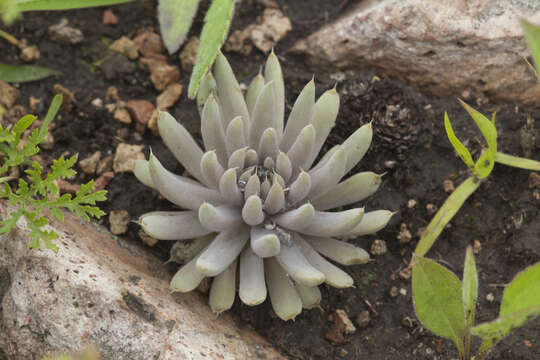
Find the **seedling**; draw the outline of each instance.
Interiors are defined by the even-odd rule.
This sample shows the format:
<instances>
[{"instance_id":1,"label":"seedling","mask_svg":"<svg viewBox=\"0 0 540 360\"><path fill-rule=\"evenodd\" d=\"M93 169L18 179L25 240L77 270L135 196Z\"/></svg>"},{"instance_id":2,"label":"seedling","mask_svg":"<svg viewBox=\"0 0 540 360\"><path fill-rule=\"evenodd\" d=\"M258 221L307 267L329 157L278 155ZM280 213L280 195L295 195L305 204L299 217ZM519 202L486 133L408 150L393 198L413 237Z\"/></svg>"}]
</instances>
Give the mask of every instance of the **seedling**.
<instances>
[{"instance_id":1,"label":"seedling","mask_svg":"<svg viewBox=\"0 0 540 360\"><path fill-rule=\"evenodd\" d=\"M430 222L423 234L415 250L415 254L419 256L424 256L429 250L445 227L461 207L468 197L476 191L482 182L489 176L493 169L496 162L509 166L536 171L540 171L540 162L529 159L514 156L502 153L497 151L497 131L495 125L495 112L490 120L464 102L460 100L461 104L477 124L487 144L487 148L475 163L470 152L456 136L452 128L447 113L445 113L445 127L447 135L450 141L458 155L471 171L471 176L457 187L453 193L449 196Z\"/></svg>"},{"instance_id":2,"label":"seedling","mask_svg":"<svg viewBox=\"0 0 540 360\"><path fill-rule=\"evenodd\" d=\"M456 345L460 360L472 360L472 353L471 344L473 335L480 337L483 341L474 359L481 360L485 358L494 345L513 330L540 315L540 263L536 263L518 274L505 288L502 300L498 318L492 321L474 325L475 308L478 296L478 278L472 249L469 245L466 253L463 277L463 281L459 280L455 274L432 260L418 256L414 256L412 282L414 304L417 316L425 327L439 336L452 340Z\"/></svg>"},{"instance_id":3,"label":"seedling","mask_svg":"<svg viewBox=\"0 0 540 360\"><path fill-rule=\"evenodd\" d=\"M81 185L74 198L69 194L63 194L59 197L59 190L54 181L71 177L77 174L72 168L77 159L77 154L67 159L61 158L54 160L49 173L43 174L43 168L37 161L31 161L31 157L39 152L39 144L45 139L48 129L62 102L62 97L58 94L54 99L41 127L33 129L23 146L21 139L24 133L37 118L31 114L23 117L12 127L3 128L0 124L0 199L4 198L9 200L9 205L17 205L17 210L11 212L9 218L0 220L0 234L8 233L14 229L19 219L24 217L31 232L29 236L33 239L29 244L30 248L39 249L42 241L47 249L58 251L57 247L52 241L58 237L55 232L44 228L48 223L48 219L42 215L46 210L59 221L63 221L64 216L62 208L75 212L79 217L89 221L91 216L98 218L106 214L96 206L96 202L106 200L106 190L93 192L93 181ZM12 169L16 168L21 165L31 165L24 171L27 175L26 180L19 177L17 187L13 190L9 183L14 177L5 175Z\"/></svg>"}]
</instances>

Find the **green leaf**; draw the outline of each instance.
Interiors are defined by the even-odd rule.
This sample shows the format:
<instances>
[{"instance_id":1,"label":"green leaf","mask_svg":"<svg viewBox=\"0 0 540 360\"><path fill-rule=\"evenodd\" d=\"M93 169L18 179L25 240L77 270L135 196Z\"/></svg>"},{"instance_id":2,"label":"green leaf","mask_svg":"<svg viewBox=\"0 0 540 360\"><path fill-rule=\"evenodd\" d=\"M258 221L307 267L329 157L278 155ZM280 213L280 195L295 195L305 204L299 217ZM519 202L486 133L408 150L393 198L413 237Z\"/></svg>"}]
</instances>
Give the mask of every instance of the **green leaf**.
<instances>
[{"instance_id":1,"label":"green leaf","mask_svg":"<svg viewBox=\"0 0 540 360\"><path fill-rule=\"evenodd\" d=\"M432 219L425 230L420 239L415 250L415 254L418 256L424 256L429 250L445 227L450 221L461 207L468 197L478 188L481 183L479 180L474 177L470 177L458 186L447 199Z\"/></svg>"},{"instance_id":2,"label":"green leaf","mask_svg":"<svg viewBox=\"0 0 540 360\"><path fill-rule=\"evenodd\" d=\"M27 128L31 126L31 125L36 119L36 117L32 115L26 115L17 121L17 122L13 127L13 131L15 134L15 136L18 136L24 132Z\"/></svg>"},{"instance_id":3,"label":"green leaf","mask_svg":"<svg viewBox=\"0 0 540 360\"><path fill-rule=\"evenodd\" d=\"M469 329L473 325L475 309L478 293L478 277L472 247L468 246L466 253L464 268L463 278L462 295L465 314Z\"/></svg>"},{"instance_id":4,"label":"green leaf","mask_svg":"<svg viewBox=\"0 0 540 360\"><path fill-rule=\"evenodd\" d=\"M466 165L468 167L472 170L474 166L474 162L470 153L467 149L456 136L454 132L448 117L447 113L445 112L444 122L447 135L450 141L458 155Z\"/></svg>"},{"instance_id":5,"label":"green leaf","mask_svg":"<svg viewBox=\"0 0 540 360\"><path fill-rule=\"evenodd\" d=\"M482 337L481 352L486 352L501 339L508 334L514 329L521 326L527 322L540 315L540 263L536 263L518 274L505 289L500 309L499 318L491 322L480 324L472 329L473 334Z\"/></svg>"},{"instance_id":6,"label":"green leaf","mask_svg":"<svg viewBox=\"0 0 540 360\"><path fill-rule=\"evenodd\" d=\"M490 322L481 323L470 330L473 334L482 338L482 344L479 351L479 354L485 354L499 341L513 330L540 315L540 306L525 309L496 319Z\"/></svg>"},{"instance_id":7,"label":"green leaf","mask_svg":"<svg viewBox=\"0 0 540 360\"><path fill-rule=\"evenodd\" d=\"M190 80L188 91L188 95L190 99L194 99L197 93L201 81L210 68L216 57L217 53L226 39L227 34L232 17L234 8L235 0L214 0L211 5L205 17L205 23L202 30L200 38L200 43L194 68Z\"/></svg>"},{"instance_id":8,"label":"green leaf","mask_svg":"<svg viewBox=\"0 0 540 360\"><path fill-rule=\"evenodd\" d=\"M540 162L531 159L514 156L503 153L497 152L496 156L495 161L504 165L535 171L540 171Z\"/></svg>"},{"instance_id":9,"label":"green leaf","mask_svg":"<svg viewBox=\"0 0 540 360\"><path fill-rule=\"evenodd\" d=\"M532 55L537 72L538 77L538 69L540 65L540 28L530 23L525 20L520 21L522 27Z\"/></svg>"},{"instance_id":10,"label":"green leaf","mask_svg":"<svg viewBox=\"0 0 540 360\"><path fill-rule=\"evenodd\" d=\"M451 272L444 267L431 260L414 255L413 262L412 285L414 305L418 317L424 326L439 336L450 339L455 343L461 355L464 351L464 339L466 327L464 308L461 293L462 285L458 278Z\"/></svg>"},{"instance_id":11,"label":"green leaf","mask_svg":"<svg viewBox=\"0 0 540 360\"><path fill-rule=\"evenodd\" d=\"M158 0L158 17L161 33L164 43L170 54L176 52L183 43L190 28L198 7L200 0Z\"/></svg>"},{"instance_id":12,"label":"green leaf","mask_svg":"<svg viewBox=\"0 0 540 360\"><path fill-rule=\"evenodd\" d=\"M540 306L540 262L529 267L523 271L517 274L510 284L505 288L501 305L500 316L508 315L522 310L527 308Z\"/></svg>"},{"instance_id":13,"label":"green leaf","mask_svg":"<svg viewBox=\"0 0 540 360\"><path fill-rule=\"evenodd\" d=\"M17 222L23 214L24 212L24 208L20 207L18 210L10 213L10 217L1 221L0 222L0 234L4 234L8 233L13 229L15 228Z\"/></svg>"},{"instance_id":14,"label":"green leaf","mask_svg":"<svg viewBox=\"0 0 540 360\"><path fill-rule=\"evenodd\" d=\"M32 65L13 65L2 63L0 63L0 80L10 83L15 83L35 81L51 76L58 74L56 71L46 68L38 66Z\"/></svg>"},{"instance_id":15,"label":"green leaf","mask_svg":"<svg viewBox=\"0 0 540 360\"><path fill-rule=\"evenodd\" d=\"M16 6L18 11L50 10L64 10L93 7L113 5L125 3L132 0L16 0L17 5Z\"/></svg>"},{"instance_id":16,"label":"green leaf","mask_svg":"<svg viewBox=\"0 0 540 360\"><path fill-rule=\"evenodd\" d=\"M494 166L497 149L497 130L494 124L494 116L492 121L476 110L461 100L459 100L462 105L476 123L483 135L488 145L488 149L484 152L480 158L476 163L473 171L475 175L482 179L488 176L491 172Z\"/></svg>"},{"instance_id":17,"label":"green leaf","mask_svg":"<svg viewBox=\"0 0 540 360\"><path fill-rule=\"evenodd\" d=\"M45 136L48 132L48 128L50 124L53 120L59 110L62 103L63 99L62 95L55 95L48 110L42 125L40 128L38 137L36 140L39 144L44 140Z\"/></svg>"}]
</instances>

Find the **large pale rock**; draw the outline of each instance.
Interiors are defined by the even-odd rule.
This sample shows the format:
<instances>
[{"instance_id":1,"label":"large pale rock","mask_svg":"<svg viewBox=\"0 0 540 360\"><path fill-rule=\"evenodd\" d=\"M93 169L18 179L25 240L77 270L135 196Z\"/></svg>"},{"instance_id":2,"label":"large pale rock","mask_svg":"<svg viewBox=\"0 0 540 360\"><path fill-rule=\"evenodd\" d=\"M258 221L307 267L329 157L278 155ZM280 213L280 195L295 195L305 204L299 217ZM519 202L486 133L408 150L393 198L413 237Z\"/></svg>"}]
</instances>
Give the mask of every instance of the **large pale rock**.
<instances>
[{"instance_id":1,"label":"large pale rock","mask_svg":"<svg viewBox=\"0 0 540 360\"><path fill-rule=\"evenodd\" d=\"M253 359L284 359L262 339L251 331L236 325L230 315L214 316L202 295L195 293L170 295L168 285L170 276L160 260L148 254L141 247L113 237L103 229L82 222L67 213L64 224L52 223L60 238L56 242L59 247L58 253L43 250L35 251L28 248L27 230L23 220L14 234L0 236L0 352L10 360L38 360L47 353L79 350L87 344L94 344L99 350L103 360ZM0 217L5 218L8 210L0 202Z\"/></svg>"},{"instance_id":2,"label":"large pale rock","mask_svg":"<svg viewBox=\"0 0 540 360\"><path fill-rule=\"evenodd\" d=\"M540 87L523 58L529 54L518 19L525 18L540 25L540 3L532 0L508 1L472 0L438 1L412 0L370 0L361 2L345 16L295 44L292 50L306 55L309 62L315 65L336 68L360 69L371 66L383 74L411 82L421 89L445 96L461 95L466 90L473 94L506 100L516 100L529 103L540 103Z\"/></svg>"}]
</instances>

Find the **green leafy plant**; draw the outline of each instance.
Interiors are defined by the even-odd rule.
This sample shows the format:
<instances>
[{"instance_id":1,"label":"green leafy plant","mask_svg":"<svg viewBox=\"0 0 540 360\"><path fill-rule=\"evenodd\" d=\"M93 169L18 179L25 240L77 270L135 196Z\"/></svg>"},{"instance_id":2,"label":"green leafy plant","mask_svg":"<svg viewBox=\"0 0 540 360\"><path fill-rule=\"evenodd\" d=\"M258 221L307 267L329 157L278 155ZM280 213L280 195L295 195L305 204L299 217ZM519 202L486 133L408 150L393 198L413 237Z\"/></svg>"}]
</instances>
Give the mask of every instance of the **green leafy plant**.
<instances>
[{"instance_id":1,"label":"green leafy plant","mask_svg":"<svg viewBox=\"0 0 540 360\"><path fill-rule=\"evenodd\" d=\"M457 137L454 132L446 112L444 122L447 135L450 141L458 155L471 171L471 176L457 187L455 191L449 196L430 222L422 235L420 240L415 250L415 254L419 256L424 256L429 250L445 227L461 207L469 196L475 192L483 181L489 176L493 169L496 162L506 165L531 170L540 171L540 162L529 159L514 156L502 153L497 151L497 130L495 126L495 112L490 120L476 110L460 100L461 104L477 124L487 144L487 147L475 163L470 152Z\"/></svg>"},{"instance_id":2,"label":"green leafy plant","mask_svg":"<svg viewBox=\"0 0 540 360\"><path fill-rule=\"evenodd\" d=\"M516 276L505 288L498 318L492 321L474 325L475 308L478 296L478 278L472 248L468 247L465 259L463 281L459 280L455 274L432 260L418 256L413 257L412 285L414 304L417 316L425 327L439 336L450 339L455 343L461 360L468 360L472 358L472 335L482 338L482 343L474 360L480 360L485 358L494 345L513 330L540 315L540 263L530 266Z\"/></svg>"},{"instance_id":3,"label":"green leafy plant","mask_svg":"<svg viewBox=\"0 0 540 360\"><path fill-rule=\"evenodd\" d=\"M62 96L56 95L41 126L32 130L26 141L22 141L23 134L35 121L36 117L32 115L27 115L21 118L14 126L5 128L0 125L0 198L8 199L9 204L17 206L17 210L10 213L9 218L0 220L0 234L8 233L14 229L19 219L24 217L30 230L29 236L32 240L29 244L30 248L39 249L42 241L46 248L55 251L59 250L53 241L58 235L53 231L45 228L49 220L43 215L46 210L59 221L63 221L64 215L61 209L66 209L75 213L79 217L89 221L91 216L98 218L106 214L96 206L96 202L106 200L106 190L93 192L93 180L81 186L73 198L71 194L64 194L60 196L55 180L69 178L77 174L72 168L77 159L77 155L65 159L61 157L53 161L50 172L46 172L38 162L29 159L39 152L39 145L45 138L48 132L48 128L61 105ZM15 190L8 183L15 178L6 175L12 169L21 165L30 165L25 171L27 175L26 179L19 178Z\"/></svg>"}]
</instances>

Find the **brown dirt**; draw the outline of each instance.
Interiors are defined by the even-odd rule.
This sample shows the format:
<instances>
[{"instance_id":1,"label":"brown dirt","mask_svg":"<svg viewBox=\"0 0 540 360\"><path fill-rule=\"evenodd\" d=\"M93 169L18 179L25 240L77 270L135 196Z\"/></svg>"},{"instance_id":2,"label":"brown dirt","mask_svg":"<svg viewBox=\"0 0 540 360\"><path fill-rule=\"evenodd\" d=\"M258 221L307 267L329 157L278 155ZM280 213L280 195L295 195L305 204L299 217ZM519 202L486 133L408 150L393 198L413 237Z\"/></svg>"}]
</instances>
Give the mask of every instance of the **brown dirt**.
<instances>
[{"instance_id":1,"label":"brown dirt","mask_svg":"<svg viewBox=\"0 0 540 360\"><path fill-rule=\"evenodd\" d=\"M474 124L453 98L444 99L422 94L399 82L385 78L375 81L368 68L360 73L316 73L318 93L337 84L342 102L338 122L329 139L329 145L340 143L361 124L373 120L376 135L369 153L356 170L387 172L381 189L364 204L367 210L382 208L398 211L388 227L376 235L353 240L368 250L374 239L385 239L389 251L367 265L347 268L355 280L356 288L341 290L322 286L323 300L320 309L305 311L293 322L284 323L274 316L268 302L252 309L237 303L232 310L240 322L246 323L264 336L291 359L449 359L458 358L452 344L429 333L418 324L412 307L410 281L401 279L398 273L405 267L418 240L417 231L429 222L426 204L441 205L446 197L442 184L445 179L452 179L456 186L468 176L464 166L454 153L444 133L442 115L447 111L460 138L479 150L478 141L481 137ZM172 170L181 171L158 137L147 132L141 139L136 134L134 125L119 124L105 109L97 109L89 103L97 97L104 99L108 86L117 86L122 100L145 99L153 102L157 95L145 71L129 65L130 60L115 57L116 65L108 75L102 68L89 65L106 57L106 41L133 34L142 27L157 27L154 2L143 1L111 8L120 19L119 25L101 25L103 9L25 14L24 20L6 29L14 35L38 46L42 54L38 64L62 71L58 77L19 85L22 95L19 104L27 104L30 96L41 98L43 104L36 112L42 116L52 97L53 84L58 83L74 91L76 99L73 112L62 112L55 122L55 147L43 154L56 157L65 152L79 153L81 159L99 149L103 155L113 154L118 143L145 144ZM477 258L481 284L477 322L495 319L502 295L502 285L510 281L517 272L540 259L540 202L533 197L533 190L528 187L529 172L497 165L491 176L467 202L437 242L429 256L443 262L461 276L465 247L478 239L483 247ZM285 51L295 40L312 32L345 11L357 1L283 1L278 2L295 29L275 48L284 68L288 106L292 105L301 88L317 70L306 66L301 58L292 56ZM128 173L118 173L108 186L109 199L104 206L105 211L127 209L134 220L144 212L171 207ZM529 113L534 118L540 116L539 108L489 102L478 107L484 114L498 110L499 148L508 153L521 155L520 132ZM540 321L536 320L502 341L491 354L491 359L540 359ZM364 310L372 312L370 324L347 336L344 344L332 344L324 338L332 324L327 317L337 309L344 309L352 320ZM62 18L67 16L71 25L81 29L85 37L83 43L75 46L60 45L49 40L47 28ZM266 56L255 50L249 57L227 54L241 81L246 82L257 73ZM169 111L198 135L199 120L195 104L183 93L181 100ZM243 29L264 9L256 0L245 0L238 9L232 29ZM380 116L390 104L410 110L410 119L392 124ZM0 61L15 64L20 63L17 49L0 39ZM396 238L401 223L406 223L413 235L412 242L402 245ZM166 259L170 244L163 242L150 250ZM202 13L209 5L204 2L191 33L198 34L202 25ZM139 241L136 224L130 224L126 240ZM181 82L186 90L190 73L181 71ZM391 287L405 290L407 294L391 297ZM169 63L179 65L177 54L169 57ZM533 148L532 158L540 158L540 148ZM416 207L410 209L406 206L410 198L416 201ZM485 300L488 293L495 295L493 303ZM76 181L90 180L81 174Z\"/></svg>"}]
</instances>

